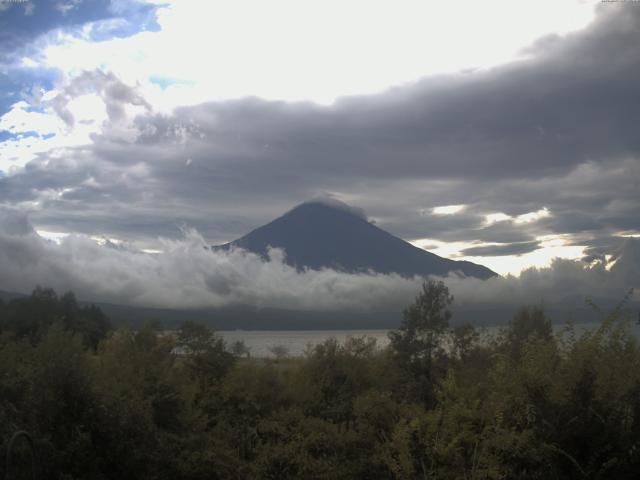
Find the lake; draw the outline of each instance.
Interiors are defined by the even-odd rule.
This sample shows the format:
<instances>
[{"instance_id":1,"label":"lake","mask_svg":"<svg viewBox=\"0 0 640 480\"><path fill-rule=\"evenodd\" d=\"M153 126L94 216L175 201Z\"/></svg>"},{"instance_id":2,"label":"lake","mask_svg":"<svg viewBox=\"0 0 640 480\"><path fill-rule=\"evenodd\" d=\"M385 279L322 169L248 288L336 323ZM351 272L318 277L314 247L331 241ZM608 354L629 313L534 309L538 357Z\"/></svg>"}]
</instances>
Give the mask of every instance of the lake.
<instances>
[{"instance_id":1,"label":"lake","mask_svg":"<svg viewBox=\"0 0 640 480\"><path fill-rule=\"evenodd\" d=\"M387 345L389 341L387 334L388 330L334 330L300 331L287 330L279 331L245 331L241 330L227 331L216 331L229 344L239 340L245 343L252 357L264 357L271 358L275 356L269 349L277 346L285 348L289 356L302 356L308 345L317 345L334 336L341 344L349 337L356 337L367 336L375 338L379 346L383 347Z\"/></svg>"},{"instance_id":2,"label":"lake","mask_svg":"<svg viewBox=\"0 0 640 480\"><path fill-rule=\"evenodd\" d=\"M250 355L254 357L272 358L275 356L270 349L274 347L285 347L288 356L302 356L309 345L313 346L323 342L330 337L335 337L341 344L349 337L359 337L366 336L375 338L379 347L385 347L389 342L388 335L389 330L384 329L372 330L318 330L314 331L302 330L283 330L275 331L255 330L251 331L239 330L217 332L229 344L239 340L244 342L249 349ZM502 327L495 326L493 327L484 327L477 330L485 337L497 334ZM597 327L598 323L575 324L576 332L580 333L586 330L591 330ZM565 327L564 323L553 326L555 332L559 333ZM640 326L633 324L633 332L640 337Z\"/></svg>"}]
</instances>

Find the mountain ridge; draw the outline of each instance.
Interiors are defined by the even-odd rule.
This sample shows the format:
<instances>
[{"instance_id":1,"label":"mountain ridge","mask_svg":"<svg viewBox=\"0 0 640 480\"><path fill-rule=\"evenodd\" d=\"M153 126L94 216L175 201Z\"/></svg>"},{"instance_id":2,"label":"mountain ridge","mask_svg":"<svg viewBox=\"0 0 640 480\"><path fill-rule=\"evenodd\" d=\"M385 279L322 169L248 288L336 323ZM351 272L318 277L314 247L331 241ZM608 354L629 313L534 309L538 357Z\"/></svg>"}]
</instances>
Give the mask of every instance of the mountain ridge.
<instances>
[{"instance_id":1,"label":"mountain ridge","mask_svg":"<svg viewBox=\"0 0 640 480\"><path fill-rule=\"evenodd\" d=\"M316 269L329 268L354 273L371 271L383 274L395 273L406 277L435 275L442 276L457 272L465 276L487 279L498 275L486 267L467 261L458 261L444 258L420 248L416 247L369 222L361 211L340 202L310 201L299 205L272 221L231 242L212 248L226 250L239 247L267 258L269 247L284 249L286 257L285 262L299 269Z\"/></svg>"}]
</instances>

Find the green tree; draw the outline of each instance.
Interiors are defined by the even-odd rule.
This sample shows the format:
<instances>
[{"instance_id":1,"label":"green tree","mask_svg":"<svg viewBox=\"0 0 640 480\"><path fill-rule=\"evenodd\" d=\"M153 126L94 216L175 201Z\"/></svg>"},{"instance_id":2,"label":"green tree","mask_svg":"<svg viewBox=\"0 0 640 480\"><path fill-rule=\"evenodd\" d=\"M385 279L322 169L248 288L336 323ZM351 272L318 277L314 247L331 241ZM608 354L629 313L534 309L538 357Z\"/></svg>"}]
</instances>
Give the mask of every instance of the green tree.
<instances>
[{"instance_id":1,"label":"green tree","mask_svg":"<svg viewBox=\"0 0 640 480\"><path fill-rule=\"evenodd\" d=\"M530 339L534 337L545 342L550 342L553 337L553 332L551 322L546 316L542 308L535 306L529 306L520 309L514 316L508 327L506 337L510 352L512 358L516 359L521 356L523 347Z\"/></svg>"},{"instance_id":2,"label":"green tree","mask_svg":"<svg viewBox=\"0 0 640 480\"><path fill-rule=\"evenodd\" d=\"M462 325L457 325L452 329L451 334L452 353L463 362L466 361L476 346L479 338L479 332L470 324L464 324Z\"/></svg>"},{"instance_id":3,"label":"green tree","mask_svg":"<svg viewBox=\"0 0 640 480\"><path fill-rule=\"evenodd\" d=\"M44 288L37 286L29 297L13 299L0 310L0 331L18 338L26 338L33 344L38 343L52 325L57 322L61 323L65 330L78 334L85 345L93 349L97 348L98 343L106 337L111 328L110 321L99 308L94 305L80 306L72 292L68 292L60 297L51 288Z\"/></svg>"},{"instance_id":4,"label":"green tree","mask_svg":"<svg viewBox=\"0 0 640 480\"><path fill-rule=\"evenodd\" d=\"M433 388L433 373L435 359L442 354L442 339L449 325L449 321L452 315L449 308L453 301L453 297L443 282L429 279L423 282L421 291L413 304L406 308L403 313L403 321L399 329L389 333L392 349L398 362L418 380L420 396L426 401L430 398Z\"/></svg>"},{"instance_id":5,"label":"green tree","mask_svg":"<svg viewBox=\"0 0 640 480\"><path fill-rule=\"evenodd\" d=\"M186 321L181 324L177 334L176 345L185 357L186 363L192 374L197 380L202 390L222 379L234 365L236 358L233 353L227 351L226 344L223 338L215 334L214 330L199 323L191 321Z\"/></svg>"},{"instance_id":6,"label":"green tree","mask_svg":"<svg viewBox=\"0 0 640 480\"><path fill-rule=\"evenodd\" d=\"M251 349L247 346L243 340L235 340L231 345L230 349L233 354L234 355L239 358L245 357L250 359L250 353Z\"/></svg>"},{"instance_id":7,"label":"green tree","mask_svg":"<svg viewBox=\"0 0 640 480\"><path fill-rule=\"evenodd\" d=\"M353 400L373 386L375 379L374 371L375 339L359 338L350 338L342 346L335 337L331 337L324 342L314 346L299 371L299 381L297 398L303 401L304 407L308 413L350 428L353 420Z\"/></svg>"}]
</instances>

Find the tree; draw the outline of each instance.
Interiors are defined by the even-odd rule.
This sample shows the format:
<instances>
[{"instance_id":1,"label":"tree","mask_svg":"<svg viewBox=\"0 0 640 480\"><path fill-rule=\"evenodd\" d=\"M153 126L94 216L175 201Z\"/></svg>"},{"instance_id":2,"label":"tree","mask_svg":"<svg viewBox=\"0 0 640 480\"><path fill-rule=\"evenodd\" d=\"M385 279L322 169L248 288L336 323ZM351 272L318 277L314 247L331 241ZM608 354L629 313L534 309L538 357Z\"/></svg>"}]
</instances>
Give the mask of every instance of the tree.
<instances>
[{"instance_id":1,"label":"tree","mask_svg":"<svg viewBox=\"0 0 640 480\"><path fill-rule=\"evenodd\" d=\"M474 348L475 347L479 337L478 331L470 324L462 324L454 327L451 333L451 338L453 354L462 361L466 361Z\"/></svg>"},{"instance_id":2,"label":"tree","mask_svg":"<svg viewBox=\"0 0 640 480\"><path fill-rule=\"evenodd\" d=\"M0 310L0 330L8 332L18 338L25 338L34 343L38 343L54 323L60 322L64 329L79 335L85 345L95 350L100 342L106 337L111 328L110 322L107 316L95 305L80 306L72 292L68 292L60 297L51 288L43 288L38 286L29 297L12 299L5 307Z\"/></svg>"},{"instance_id":3,"label":"tree","mask_svg":"<svg viewBox=\"0 0 640 480\"><path fill-rule=\"evenodd\" d=\"M216 334L211 328L193 321L184 321L178 331L176 345L185 355L188 367L203 389L220 380L234 365L236 358L233 354L227 351L224 339Z\"/></svg>"},{"instance_id":4,"label":"tree","mask_svg":"<svg viewBox=\"0 0 640 480\"><path fill-rule=\"evenodd\" d=\"M449 307L453 301L453 297L443 282L429 279L424 281L422 285L422 290L416 298L413 304L406 308L403 313L403 321L399 330L391 331L389 335L392 349L401 366L406 369L422 383L420 389L423 395L429 396L427 392L432 390L434 359L442 352L441 340L449 325L451 314Z\"/></svg>"},{"instance_id":5,"label":"tree","mask_svg":"<svg viewBox=\"0 0 640 480\"><path fill-rule=\"evenodd\" d=\"M245 357L250 359L250 347L247 346L243 340L235 340L231 345L230 350L233 355L239 358Z\"/></svg>"},{"instance_id":6,"label":"tree","mask_svg":"<svg viewBox=\"0 0 640 480\"><path fill-rule=\"evenodd\" d=\"M508 327L506 341L507 339L511 357L517 359L520 357L523 347L533 336L545 342L550 342L553 337L553 332L551 322L546 316L542 308L535 306L523 307L515 314Z\"/></svg>"}]
</instances>

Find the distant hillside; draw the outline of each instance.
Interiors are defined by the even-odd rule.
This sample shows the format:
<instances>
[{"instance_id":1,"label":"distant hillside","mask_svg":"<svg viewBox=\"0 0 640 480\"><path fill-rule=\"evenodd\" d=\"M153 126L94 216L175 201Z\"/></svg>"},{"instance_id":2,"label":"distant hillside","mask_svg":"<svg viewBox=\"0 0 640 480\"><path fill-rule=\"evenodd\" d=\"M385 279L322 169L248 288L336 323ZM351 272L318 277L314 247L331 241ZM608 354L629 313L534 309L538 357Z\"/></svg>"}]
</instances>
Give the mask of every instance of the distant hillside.
<instances>
[{"instance_id":1,"label":"distant hillside","mask_svg":"<svg viewBox=\"0 0 640 480\"><path fill-rule=\"evenodd\" d=\"M28 296L20 293L3 291L1 291L0 289L0 299L6 302L16 298L23 298Z\"/></svg>"},{"instance_id":2,"label":"distant hillside","mask_svg":"<svg viewBox=\"0 0 640 480\"><path fill-rule=\"evenodd\" d=\"M176 328L183 320L192 320L207 324L218 330L330 330L385 329L398 328L402 320L402 310L350 311L315 311L287 310L271 308L259 309L248 307L234 307L200 310L178 310L135 307L97 303L104 313L108 315L115 325L136 327L147 321L157 321L165 328ZM506 326L520 307L512 305L485 307L459 307L454 304L453 309L452 325L468 323L478 326ZM556 304L545 306L545 312L554 324L563 324L569 319L578 324L599 322L601 318L596 310L585 305ZM605 313L609 313L614 307L614 302L603 302L599 304ZM630 310L637 311L640 307L640 303L635 302L628 305Z\"/></svg>"},{"instance_id":3,"label":"distant hillside","mask_svg":"<svg viewBox=\"0 0 640 480\"><path fill-rule=\"evenodd\" d=\"M367 311L310 311L269 308L259 309L239 306L214 309L200 309L184 310L129 306L79 300L79 305L87 305L91 303L99 307L117 327L124 326L135 328L149 321L160 323L163 328L176 328L183 320L192 320L206 324L218 330L334 330L381 329L398 328L402 319L402 309ZM519 307L514 305L484 307L461 307L453 304L452 325L470 323L476 326L487 326L506 325L513 317ZM592 323L601 320L598 312L585 304L583 300L568 299L563 302L555 304L547 304L544 309L554 324L561 324L569 320L579 323ZM605 299L596 299L595 302L605 314L611 312L619 302ZM24 294L0 291L0 299L8 301L14 298L25 298ZM624 310L634 312L640 311L640 302L629 301Z\"/></svg>"},{"instance_id":4,"label":"distant hillside","mask_svg":"<svg viewBox=\"0 0 640 480\"><path fill-rule=\"evenodd\" d=\"M307 202L296 207L281 217L232 242L214 248L226 249L237 247L265 256L269 246L281 248L286 251L286 262L299 268L319 269L326 267L351 272L364 272L370 270L383 274L396 273L406 277L434 275L443 276L453 271L467 276L485 279L498 275L484 266L465 261L456 261L444 258L414 246L372 224L347 206L332 205L321 202Z\"/></svg>"}]
</instances>

